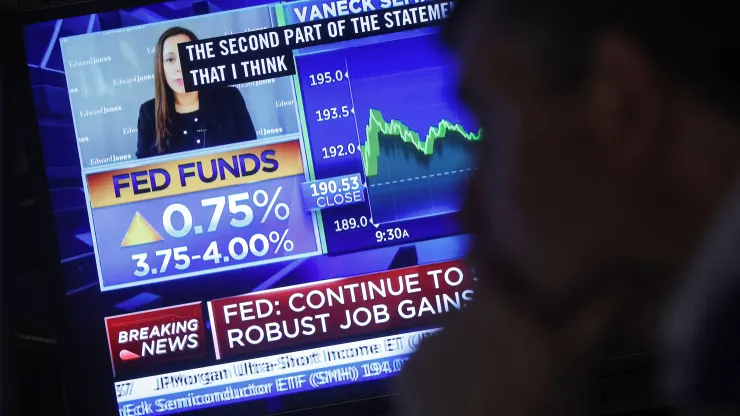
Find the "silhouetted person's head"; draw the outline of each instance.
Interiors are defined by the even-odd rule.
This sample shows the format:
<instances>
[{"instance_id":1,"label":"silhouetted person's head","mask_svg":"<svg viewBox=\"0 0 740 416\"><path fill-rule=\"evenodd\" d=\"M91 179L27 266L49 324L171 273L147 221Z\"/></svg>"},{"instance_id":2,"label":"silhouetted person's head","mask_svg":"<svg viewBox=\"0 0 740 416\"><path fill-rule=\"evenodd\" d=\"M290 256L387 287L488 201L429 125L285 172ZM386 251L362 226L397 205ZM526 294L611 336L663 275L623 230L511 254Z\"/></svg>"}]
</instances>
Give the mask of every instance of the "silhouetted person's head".
<instances>
[{"instance_id":1,"label":"silhouetted person's head","mask_svg":"<svg viewBox=\"0 0 740 416\"><path fill-rule=\"evenodd\" d=\"M618 0L459 0L454 14L444 29L444 39L462 60L461 94L483 123L484 134L477 178L472 186L466 214L479 238L475 255L481 268L490 263L492 248L515 269L549 288L553 294L564 290L562 283L620 263L644 264L673 273L685 265L702 237L710 220L740 172L740 61L737 56L736 19L728 3Z\"/></svg>"}]
</instances>

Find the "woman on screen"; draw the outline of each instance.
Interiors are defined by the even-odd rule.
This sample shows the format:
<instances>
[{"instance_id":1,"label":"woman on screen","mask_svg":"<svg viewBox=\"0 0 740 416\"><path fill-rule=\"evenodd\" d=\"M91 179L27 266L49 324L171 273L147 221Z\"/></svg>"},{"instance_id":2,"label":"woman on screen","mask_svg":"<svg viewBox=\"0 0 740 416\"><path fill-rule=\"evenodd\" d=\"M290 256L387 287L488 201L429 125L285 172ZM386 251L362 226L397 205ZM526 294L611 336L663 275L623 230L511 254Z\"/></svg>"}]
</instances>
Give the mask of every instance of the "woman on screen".
<instances>
[{"instance_id":1,"label":"woman on screen","mask_svg":"<svg viewBox=\"0 0 740 416\"><path fill-rule=\"evenodd\" d=\"M256 139L256 132L244 100L239 90L233 87L218 87L206 90L187 92L185 91L177 44L198 39L193 32L181 27L173 27L166 30L157 41L155 49L155 98L142 104L139 111L137 158L143 158L222 145Z\"/></svg>"}]
</instances>

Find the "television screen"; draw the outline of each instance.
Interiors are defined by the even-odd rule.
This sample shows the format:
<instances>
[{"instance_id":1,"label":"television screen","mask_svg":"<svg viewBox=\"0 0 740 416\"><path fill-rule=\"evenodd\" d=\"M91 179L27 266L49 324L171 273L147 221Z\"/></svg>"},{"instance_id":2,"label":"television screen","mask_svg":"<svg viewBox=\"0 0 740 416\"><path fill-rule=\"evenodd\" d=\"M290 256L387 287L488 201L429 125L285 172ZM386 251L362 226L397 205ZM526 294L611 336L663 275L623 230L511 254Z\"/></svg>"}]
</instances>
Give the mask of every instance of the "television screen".
<instances>
[{"instance_id":1,"label":"television screen","mask_svg":"<svg viewBox=\"0 0 740 416\"><path fill-rule=\"evenodd\" d=\"M451 1L367 0L311 0L280 2L249 0L179 0L28 24L24 28L24 40L66 288L67 319L73 334L69 345L110 377L107 389L117 402L120 415L167 414L262 401L390 377L399 372L421 339L437 331L442 316L464 307L473 297L473 278L462 262L467 241L456 218L482 131L456 98L455 62L438 43L438 25L455 7Z\"/></svg>"}]
</instances>

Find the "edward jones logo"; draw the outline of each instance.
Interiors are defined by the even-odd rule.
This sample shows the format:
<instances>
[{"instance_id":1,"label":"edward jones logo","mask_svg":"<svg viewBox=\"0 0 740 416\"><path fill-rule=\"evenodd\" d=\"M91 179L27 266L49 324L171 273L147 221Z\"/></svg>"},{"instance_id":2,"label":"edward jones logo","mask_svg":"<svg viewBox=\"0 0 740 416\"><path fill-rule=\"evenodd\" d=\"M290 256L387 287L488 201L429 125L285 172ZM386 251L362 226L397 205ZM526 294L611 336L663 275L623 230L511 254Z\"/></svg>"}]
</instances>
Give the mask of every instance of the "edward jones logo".
<instances>
[{"instance_id":1,"label":"edward jones logo","mask_svg":"<svg viewBox=\"0 0 740 416\"><path fill-rule=\"evenodd\" d=\"M142 365L149 366L159 363L168 362L201 356L204 352L205 332L201 309L201 302L106 318L106 325L110 350L114 373L137 369Z\"/></svg>"}]
</instances>

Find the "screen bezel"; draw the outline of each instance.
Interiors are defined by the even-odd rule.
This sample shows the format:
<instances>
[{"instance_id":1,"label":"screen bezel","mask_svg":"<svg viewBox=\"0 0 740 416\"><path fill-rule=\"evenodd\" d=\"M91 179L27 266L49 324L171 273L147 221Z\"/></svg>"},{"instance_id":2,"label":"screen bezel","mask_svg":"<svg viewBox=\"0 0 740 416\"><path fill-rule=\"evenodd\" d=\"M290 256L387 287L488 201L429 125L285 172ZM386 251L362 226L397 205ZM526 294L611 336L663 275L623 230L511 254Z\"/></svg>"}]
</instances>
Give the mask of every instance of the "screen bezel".
<instances>
[{"instance_id":1,"label":"screen bezel","mask_svg":"<svg viewBox=\"0 0 740 416\"><path fill-rule=\"evenodd\" d=\"M61 267L55 227L38 123L26 55L24 32L24 26L53 20L154 4L164 2L148 0L114 0L103 2L89 0L16 11L14 19L12 57L9 63L9 78L19 80L15 84L17 108L22 110L29 118L23 122L27 140L24 144L29 159L28 163L45 217L39 220L47 224L48 235L38 237L44 242L43 249L51 260L50 282L63 282L66 278ZM389 414L391 410L392 379L364 382L318 390L191 411L182 413L188 415L271 415L298 411L303 414L357 414L360 409L362 414L369 415ZM58 334L62 374L66 399L67 414L87 414L87 409L98 409L97 414L115 414L118 408L115 394L113 375L110 370L108 361L92 362L74 348L79 341L70 336L73 318L67 316L66 297L62 283L54 285L55 299L55 309L65 311L64 317L58 320Z\"/></svg>"}]
</instances>

